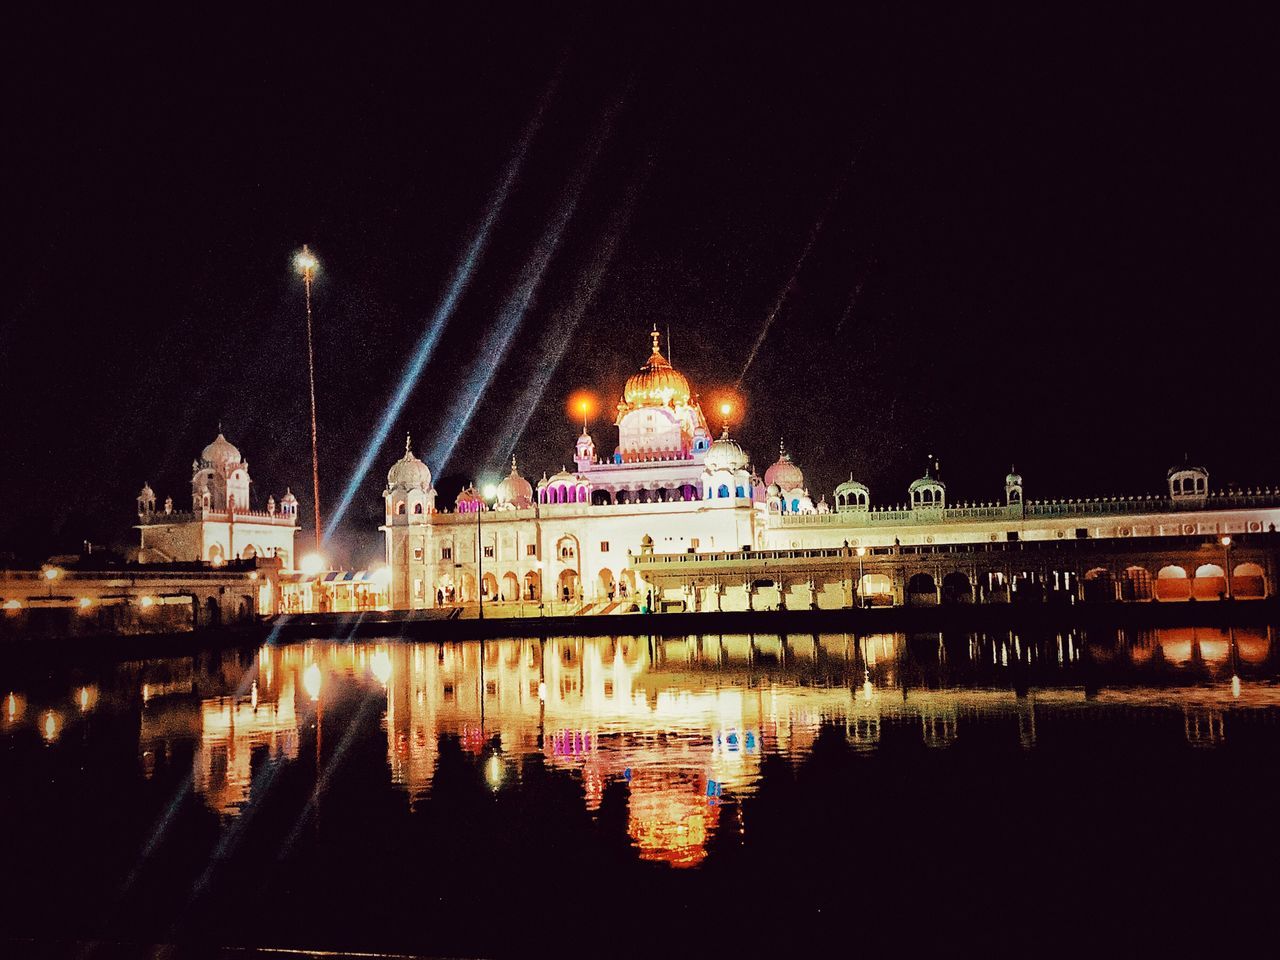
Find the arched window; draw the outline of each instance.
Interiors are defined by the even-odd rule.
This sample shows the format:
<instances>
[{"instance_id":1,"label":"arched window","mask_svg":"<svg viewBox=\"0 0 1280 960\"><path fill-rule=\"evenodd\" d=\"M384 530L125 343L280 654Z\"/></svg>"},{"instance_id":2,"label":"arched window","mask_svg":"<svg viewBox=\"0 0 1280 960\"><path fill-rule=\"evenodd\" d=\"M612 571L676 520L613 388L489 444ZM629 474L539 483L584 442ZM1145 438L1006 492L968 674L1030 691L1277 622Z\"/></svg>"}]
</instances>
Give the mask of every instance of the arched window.
<instances>
[{"instance_id":1,"label":"arched window","mask_svg":"<svg viewBox=\"0 0 1280 960\"><path fill-rule=\"evenodd\" d=\"M740 485L735 488L735 496L739 498L745 497L744 488Z\"/></svg>"},{"instance_id":2,"label":"arched window","mask_svg":"<svg viewBox=\"0 0 1280 960\"><path fill-rule=\"evenodd\" d=\"M404 502L398 502L395 507L395 511L396 515L404 515L406 506Z\"/></svg>"},{"instance_id":3,"label":"arched window","mask_svg":"<svg viewBox=\"0 0 1280 960\"><path fill-rule=\"evenodd\" d=\"M791 502L791 510L794 514L799 512L799 500L794 498Z\"/></svg>"},{"instance_id":4,"label":"arched window","mask_svg":"<svg viewBox=\"0 0 1280 960\"><path fill-rule=\"evenodd\" d=\"M424 512L424 505L421 503L416 503L414 506L413 513L416 515L422 515Z\"/></svg>"},{"instance_id":5,"label":"arched window","mask_svg":"<svg viewBox=\"0 0 1280 960\"><path fill-rule=\"evenodd\" d=\"M719 498L728 498L730 494L728 486L722 484L719 488L717 494Z\"/></svg>"}]
</instances>

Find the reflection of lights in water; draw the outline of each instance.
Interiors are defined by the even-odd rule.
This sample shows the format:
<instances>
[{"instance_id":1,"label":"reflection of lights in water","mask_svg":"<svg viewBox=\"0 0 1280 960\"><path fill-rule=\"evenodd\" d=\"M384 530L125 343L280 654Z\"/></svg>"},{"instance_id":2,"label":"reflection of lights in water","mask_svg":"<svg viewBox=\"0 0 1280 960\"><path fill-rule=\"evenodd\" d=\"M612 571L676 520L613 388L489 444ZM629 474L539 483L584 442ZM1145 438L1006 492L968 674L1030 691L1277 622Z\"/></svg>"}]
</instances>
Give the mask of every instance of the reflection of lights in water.
<instances>
[{"instance_id":1,"label":"reflection of lights in water","mask_svg":"<svg viewBox=\"0 0 1280 960\"><path fill-rule=\"evenodd\" d=\"M87 712L94 698L91 694L90 689L86 686L82 686L79 691L78 698L80 712Z\"/></svg>"},{"instance_id":2,"label":"reflection of lights in water","mask_svg":"<svg viewBox=\"0 0 1280 960\"><path fill-rule=\"evenodd\" d=\"M486 776L491 787L496 789L501 783L503 779L503 766L499 757L495 754L490 757L486 769Z\"/></svg>"},{"instance_id":3,"label":"reflection of lights in water","mask_svg":"<svg viewBox=\"0 0 1280 960\"><path fill-rule=\"evenodd\" d=\"M79 608L84 609L91 607L93 602L91 598L87 597L82 597L79 601Z\"/></svg>"},{"instance_id":4,"label":"reflection of lights in water","mask_svg":"<svg viewBox=\"0 0 1280 960\"><path fill-rule=\"evenodd\" d=\"M1241 692L1241 681L1239 676L1234 674L1231 678L1231 689L1233 698L1239 699Z\"/></svg>"},{"instance_id":5,"label":"reflection of lights in water","mask_svg":"<svg viewBox=\"0 0 1280 960\"><path fill-rule=\"evenodd\" d=\"M873 685L868 672L864 673L864 682L862 686L862 691L864 700L869 702L872 698L873 692Z\"/></svg>"},{"instance_id":6,"label":"reflection of lights in water","mask_svg":"<svg viewBox=\"0 0 1280 960\"><path fill-rule=\"evenodd\" d=\"M252 683L251 690L251 695L250 699L252 708L256 709L258 704L258 689L256 680Z\"/></svg>"},{"instance_id":7,"label":"reflection of lights in water","mask_svg":"<svg viewBox=\"0 0 1280 960\"><path fill-rule=\"evenodd\" d=\"M150 699L150 687L148 683L144 683L142 687L142 696L144 704Z\"/></svg>"},{"instance_id":8,"label":"reflection of lights in water","mask_svg":"<svg viewBox=\"0 0 1280 960\"><path fill-rule=\"evenodd\" d=\"M538 700L545 702L547 698L547 684L543 681L538 682Z\"/></svg>"},{"instance_id":9,"label":"reflection of lights in water","mask_svg":"<svg viewBox=\"0 0 1280 960\"><path fill-rule=\"evenodd\" d=\"M322 674L318 665L313 662L306 667L303 674L303 685L305 690L313 701L317 701L320 695L322 683Z\"/></svg>"},{"instance_id":10,"label":"reflection of lights in water","mask_svg":"<svg viewBox=\"0 0 1280 960\"><path fill-rule=\"evenodd\" d=\"M53 711L46 712L42 730L42 734L45 740L50 743L57 739L59 728L58 718Z\"/></svg>"},{"instance_id":11,"label":"reflection of lights in water","mask_svg":"<svg viewBox=\"0 0 1280 960\"><path fill-rule=\"evenodd\" d=\"M392 664L390 656L386 650L378 649L373 655L370 662L370 667L373 674L384 687L388 684L392 673Z\"/></svg>"}]
</instances>

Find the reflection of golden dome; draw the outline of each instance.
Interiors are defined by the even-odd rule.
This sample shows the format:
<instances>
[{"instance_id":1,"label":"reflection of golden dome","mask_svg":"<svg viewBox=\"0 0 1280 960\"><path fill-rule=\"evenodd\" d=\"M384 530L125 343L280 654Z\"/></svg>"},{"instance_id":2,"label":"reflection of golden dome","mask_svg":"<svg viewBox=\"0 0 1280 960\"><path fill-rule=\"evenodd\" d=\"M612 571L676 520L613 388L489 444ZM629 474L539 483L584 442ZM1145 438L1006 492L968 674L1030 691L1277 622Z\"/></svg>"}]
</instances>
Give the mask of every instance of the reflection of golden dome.
<instances>
[{"instance_id":1,"label":"reflection of golden dome","mask_svg":"<svg viewBox=\"0 0 1280 960\"><path fill-rule=\"evenodd\" d=\"M687 405L691 395L690 385L684 375L675 370L659 349L659 332L655 329L651 334L653 341L652 352L641 372L628 378L624 391L624 399L627 404L640 407L665 406L681 404Z\"/></svg>"}]
</instances>

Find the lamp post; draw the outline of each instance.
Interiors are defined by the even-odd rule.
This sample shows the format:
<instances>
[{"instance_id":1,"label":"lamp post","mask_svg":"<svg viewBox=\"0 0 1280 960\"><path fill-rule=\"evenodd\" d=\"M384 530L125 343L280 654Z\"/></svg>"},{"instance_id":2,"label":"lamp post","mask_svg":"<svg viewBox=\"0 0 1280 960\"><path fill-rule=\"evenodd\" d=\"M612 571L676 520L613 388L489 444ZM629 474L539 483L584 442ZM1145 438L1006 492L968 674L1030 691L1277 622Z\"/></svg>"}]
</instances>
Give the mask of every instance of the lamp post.
<instances>
[{"instance_id":1,"label":"lamp post","mask_svg":"<svg viewBox=\"0 0 1280 960\"><path fill-rule=\"evenodd\" d=\"M1226 585L1226 599L1230 600L1233 599L1232 589L1231 568L1231 554L1232 538L1229 536L1222 536L1220 541L1224 548L1225 556L1225 568L1224 573Z\"/></svg>"},{"instance_id":2,"label":"lamp post","mask_svg":"<svg viewBox=\"0 0 1280 960\"><path fill-rule=\"evenodd\" d=\"M484 487L482 492L478 492L480 498L477 503L476 508L477 523L476 528L477 588L478 610L478 619L483 620L484 616L483 600L484 596L484 587L482 561L483 557L483 546L481 538L481 516L486 506L487 501L493 498L496 494L496 486L489 484Z\"/></svg>"},{"instance_id":3,"label":"lamp post","mask_svg":"<svg viewBox=\"0 0 1280 960\"><path fill-rule=\"evenodd\" d=\"M315 538L315 550L322 549L322 535L319 490L316 399L314 366L313 332L311 298L312 280L318 268L318 261L305 243L302 249L295 257L294 263L304 282L306 312L311 436L313 476L313 499Z\"/></svg>"},{"instance_id":4,"label":"lamp post","mask_svg":"<svg viewBox=\"0 0 1280 960\"><path fill-rule=\"evenodd\" d=\"M858 600L858 607L861 609L864 605L864 599L861 591L863 584L863 558L866 552L866 548L862 546L856 547L856 553L858 557L859 571L859 576L856 593Z\"/></svg>"}]
</instances>

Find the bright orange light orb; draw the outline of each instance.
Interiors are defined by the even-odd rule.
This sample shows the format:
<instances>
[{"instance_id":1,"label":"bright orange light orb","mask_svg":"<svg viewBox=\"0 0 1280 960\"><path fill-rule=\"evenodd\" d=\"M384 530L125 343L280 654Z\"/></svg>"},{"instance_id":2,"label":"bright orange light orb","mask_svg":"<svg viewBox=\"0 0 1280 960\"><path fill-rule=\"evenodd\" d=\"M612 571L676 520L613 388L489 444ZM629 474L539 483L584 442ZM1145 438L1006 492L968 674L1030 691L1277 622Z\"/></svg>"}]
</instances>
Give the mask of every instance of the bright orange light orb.
<instances>
[{"instance_id":1,"label":"bright orange light orb","mask_svg":"<svg viewBox=\"0 0 1280 960\"><path fill-rule=\"evenodd\" d=\"M566 411L571 420L578 422L591 419L599 412L600 402L596 395L584 389L576 391L569 396L566 405Z\"/></svg>"}]
</instances>

